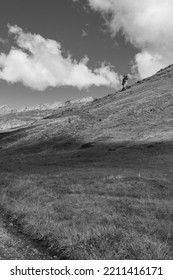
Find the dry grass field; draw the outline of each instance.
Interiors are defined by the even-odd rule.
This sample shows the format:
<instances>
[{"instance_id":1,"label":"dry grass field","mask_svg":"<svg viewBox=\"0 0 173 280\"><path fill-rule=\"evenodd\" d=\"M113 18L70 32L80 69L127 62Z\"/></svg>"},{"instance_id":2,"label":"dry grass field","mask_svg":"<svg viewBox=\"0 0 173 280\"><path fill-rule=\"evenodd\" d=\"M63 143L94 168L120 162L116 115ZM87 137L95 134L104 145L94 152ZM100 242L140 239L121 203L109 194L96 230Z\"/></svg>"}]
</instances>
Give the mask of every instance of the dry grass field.
<instances>
[{"instance_id":1,"label":"dry grass field","mask_svg":"<svg viewBox=\"0 0 173 280\"><path fill-rule=\"evenodd\" d=\"M173 235L173 193L172 184L166 181L159 180L152 178L146 178L138 174L135 176L127 172L123 173L119 170L100 168L90 168L89 166L85 168L66 168L53 173L16 173L18 174L5 173L1 174L1 206L6 213L8 219L24 233L33 239L43 243L47 246L51 253L61 259L171 259L173 255L172 239Z\"/></svg>"},{"instance_id":2,"label":"dry grass field","mask_svg":"<svg viewBox=\"0 0 173 280\"><path fill-rule=\"evenodd\" d=\"M159 72L155 76L135 84L125 91L116 93L82 106L69 105L47 115L33 125L13 131L0 133L0 208L4 215L4 219L8 220L22 235L44 246L51 255L59 259L173 259L173 253L173 122L173 92L172 88L173 76L173 65Z\"/></svg>"}]
</instances>

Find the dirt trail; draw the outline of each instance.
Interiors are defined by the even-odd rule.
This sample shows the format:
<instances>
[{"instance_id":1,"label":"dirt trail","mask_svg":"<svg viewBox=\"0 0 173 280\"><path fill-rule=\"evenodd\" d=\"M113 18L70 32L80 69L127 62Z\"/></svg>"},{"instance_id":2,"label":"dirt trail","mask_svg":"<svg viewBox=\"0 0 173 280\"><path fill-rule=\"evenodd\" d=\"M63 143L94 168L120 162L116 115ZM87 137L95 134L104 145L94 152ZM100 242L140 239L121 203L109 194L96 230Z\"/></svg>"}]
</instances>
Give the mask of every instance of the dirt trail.
<instances>
[{"instance_id":1,"label":"dirt trail","mask_svg":"<svg viewBox=\"0 0 173 280\"><path fill-rule=\"evenodd\" d=\"M46 259L49 260L54 259L58 259L49 255L49 253L40 246L35 244L37 243L30 240L19 232L12 223L6 221L4 214L3 215L1 211L0 216L0 260L42 260Z\"/></svg>"}]
</instances>

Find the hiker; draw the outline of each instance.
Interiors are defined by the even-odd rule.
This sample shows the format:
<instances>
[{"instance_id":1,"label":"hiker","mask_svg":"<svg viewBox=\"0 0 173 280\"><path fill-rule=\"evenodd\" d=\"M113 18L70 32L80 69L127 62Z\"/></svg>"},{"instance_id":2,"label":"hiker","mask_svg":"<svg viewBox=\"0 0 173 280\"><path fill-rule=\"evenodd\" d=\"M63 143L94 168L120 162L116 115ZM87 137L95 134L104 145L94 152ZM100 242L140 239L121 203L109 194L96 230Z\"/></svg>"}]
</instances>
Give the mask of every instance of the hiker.
<instances>
[{"instance_id":1,"label":"hiker","mask_svg":"<svg viewBox=\"0 0 173 280\"><path fill-rule=\"evenodd\" d=\"M122 86L122 91L124 91L127 87L128 79L128 75L124 75L122 80L122 84L123 88Z\"/></svg>"}]
</instances>

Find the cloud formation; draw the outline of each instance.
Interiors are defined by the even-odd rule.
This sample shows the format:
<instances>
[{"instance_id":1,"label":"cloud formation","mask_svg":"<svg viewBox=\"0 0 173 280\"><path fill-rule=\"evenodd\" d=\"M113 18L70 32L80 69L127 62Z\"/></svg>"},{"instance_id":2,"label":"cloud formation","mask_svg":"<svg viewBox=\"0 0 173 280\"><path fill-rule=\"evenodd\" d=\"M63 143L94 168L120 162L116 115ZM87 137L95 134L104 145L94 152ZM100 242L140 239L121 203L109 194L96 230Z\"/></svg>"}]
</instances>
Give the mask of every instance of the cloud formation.
<instances>
[{"instance_id":1,"label":"cloud formation","mask_svg":"<svg viewBox=\"0 0 173 280\"><path fill-rule=\"evenodd\" d=\"M135 56L135 67L142 79L153 74L158 70L172 63L173 63L173 0L146 0L142 1L138 0L87 0L91 8L102 13L110 27L113 37L120 31L130 43L141 51Z\"/></svg>"},{"instance_id":2,"label":"cloud formation","mask_svg":"<svg viewBox=\"0 0 173 280\"><path fill-rule=\"evenodd\" d=\"M13 35L16 41L17 47L12 47L8 54L2 53L0 55L0 78L8 82L13 83L20 82L33 89L40 90L44 90L48 87L73 86L80 89L89 87L93 85L98 86L105 86L117 88L120 84L120 78L117 73L114 72L111 65L106 65L103 63L100 68L92 70L87 67L88 59L86 56L78 62L69 55L64 54L62 51L61 44L53 40L43 38L41 35L28 33L24 32L21 28L15 25L16 26L9 26L9 33Z\"/></svg>"}]
</instances>

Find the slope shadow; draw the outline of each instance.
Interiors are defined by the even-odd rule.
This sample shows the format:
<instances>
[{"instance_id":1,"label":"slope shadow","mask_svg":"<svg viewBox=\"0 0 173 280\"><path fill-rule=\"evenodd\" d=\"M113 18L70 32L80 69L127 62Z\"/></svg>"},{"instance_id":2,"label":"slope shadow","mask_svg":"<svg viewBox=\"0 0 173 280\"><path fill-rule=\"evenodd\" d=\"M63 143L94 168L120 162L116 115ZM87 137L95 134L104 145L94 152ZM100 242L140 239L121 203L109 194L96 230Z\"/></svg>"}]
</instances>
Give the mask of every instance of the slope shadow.
<instances>
[{"instance_id":1,"label":"slope shadow","mask_svg":"<svg viewBox=\"0 0 173 280\"><path fill-rule=\"evenodd\" d=\"M157 173L168 175L173 177L172 173L173 159L173 141L138 143L131 141L126 141L115 143L101 142L97 141L93 142L85 142L67 135L63 135L63 136L46 139L39 141L27 143L23 143L18 145L12 145L8 148L0 151L0 170L8 170L13 172L18 169L28 172L32 170L42 172L49 170L51 172L58 168L87 168L85 167L95 168L99 167L104 168L123 168L127 169L130 168L136 170L142 169L159 171ZM18 134L14 131L9 133L5 133L1 139L3 141L10 136L11 142L13 138L15 144L16 137L20 137L23 132Z\"/></svg>"}]
</instances>

